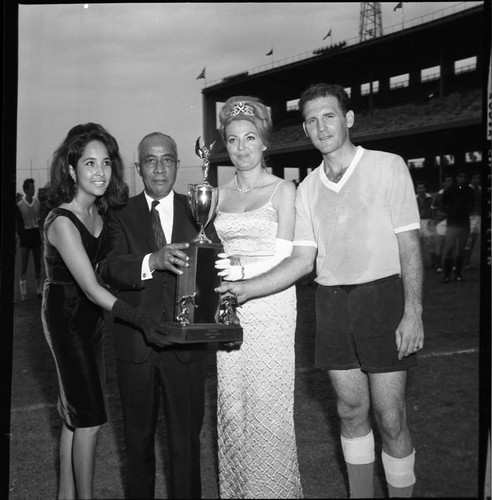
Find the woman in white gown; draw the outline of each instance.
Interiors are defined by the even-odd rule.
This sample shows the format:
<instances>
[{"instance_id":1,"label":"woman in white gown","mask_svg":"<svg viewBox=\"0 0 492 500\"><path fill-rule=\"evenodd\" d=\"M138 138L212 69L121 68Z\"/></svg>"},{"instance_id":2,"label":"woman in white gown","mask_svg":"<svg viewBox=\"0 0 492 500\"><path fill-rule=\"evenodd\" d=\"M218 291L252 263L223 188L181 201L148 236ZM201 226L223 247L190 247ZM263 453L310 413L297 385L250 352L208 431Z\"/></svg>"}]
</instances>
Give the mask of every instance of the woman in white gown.
<instances>
[{"instance_id":1,"label":"woman in white gown","mask_svg":"<svg viewBox=\"0 0 492 500\"><path fill-rule=\"evenodd\" d=\"M303 498L299 475L293 413L294 407L296 300L295 286L288 289L276 294L251 300L240 306L237 311L244 333L244 341L240 347L219 350L217 354L218 386L218 441L220 498ZM218 213L214 224L224 247L224 253L216 264L224 280L247 279L267 271L291 253L295 216L295 185L266 172L263 155L268 146L272 124L268 108L254 97L231 97L220 112L221 132L236 173L232 181L220 187Z\"/></svg>"}]
</instances>

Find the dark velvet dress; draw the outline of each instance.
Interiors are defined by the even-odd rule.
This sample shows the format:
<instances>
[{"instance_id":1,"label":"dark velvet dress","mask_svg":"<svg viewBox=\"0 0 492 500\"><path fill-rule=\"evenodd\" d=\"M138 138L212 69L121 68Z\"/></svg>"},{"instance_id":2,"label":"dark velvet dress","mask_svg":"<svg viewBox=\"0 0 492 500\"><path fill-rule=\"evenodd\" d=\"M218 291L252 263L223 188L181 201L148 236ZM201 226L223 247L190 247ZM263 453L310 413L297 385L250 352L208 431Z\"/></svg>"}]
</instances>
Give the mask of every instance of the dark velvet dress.
<instances>
[{"instance_id":1,"label":"dark velvet dress","mask_svg":"<svg viewBox=\"0 0 492 500\"><path fill-rule=\"evenodd\" d=\"M41 315L45 337L52 352L56 367L59 388L58 401L58 411L67 425L74 428L98 426L107 421L104 394L104 326L102 309L90 301L74 279L55 247L45 238L44 258L47 278L45 280ZM47 216L44 227L45 235L50 224L59 216L69 217L80 233L84 247L93 266L100 258L105 249L107 232L105 224L99 237L95 238L73 212L62 208L55 208Z\"/></svg>"}]
</instances>

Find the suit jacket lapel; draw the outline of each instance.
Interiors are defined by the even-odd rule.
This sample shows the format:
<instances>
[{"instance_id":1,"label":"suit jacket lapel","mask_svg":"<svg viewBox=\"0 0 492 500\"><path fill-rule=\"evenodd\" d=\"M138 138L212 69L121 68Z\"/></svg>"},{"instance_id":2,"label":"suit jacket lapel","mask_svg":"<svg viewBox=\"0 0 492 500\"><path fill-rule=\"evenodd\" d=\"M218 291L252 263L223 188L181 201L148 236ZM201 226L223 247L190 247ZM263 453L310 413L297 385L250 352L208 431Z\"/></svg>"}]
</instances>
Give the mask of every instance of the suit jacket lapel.
<instances>
[{"instance_id":1,"label":"suit jacket lapel","mask_svg":"<svg viewBox=\"0 0 492 500\"><path fill-rule=\"evenodd\" d=\"M152 229L151 217L147 202L143 191L135 200L135 212L136 226L139 227L146 242L151 251L154 252L158 250L153 234Z\"/></svg>"}]
</instances>

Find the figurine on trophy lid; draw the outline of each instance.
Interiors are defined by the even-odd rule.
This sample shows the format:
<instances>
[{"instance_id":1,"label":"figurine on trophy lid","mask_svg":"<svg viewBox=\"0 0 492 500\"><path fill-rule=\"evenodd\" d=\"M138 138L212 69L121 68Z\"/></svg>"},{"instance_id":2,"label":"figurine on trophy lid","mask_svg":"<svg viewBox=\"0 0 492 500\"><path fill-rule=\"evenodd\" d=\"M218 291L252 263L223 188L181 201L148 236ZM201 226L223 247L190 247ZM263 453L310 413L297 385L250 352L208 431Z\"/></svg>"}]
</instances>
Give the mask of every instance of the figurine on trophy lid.
<instances>
[{"instance_id":1,"label":"figurine on trophy lid","mask_svg":"<svg viewBox=\"0 0 492 500\"><path fill-rule=\"evenodd\" d=\"M208 174L210 163L210 156L215 142L211 144L209 148L204 145L200 145L200 137L198 137L195 146L195 152L198 157L202 159L203 164L202 168L203 178L202 182L197 184L189 184L188 189L188 199L192 214L200 227L200 231L196 237L191 243L195 245L200 245L213 242L205 235L204 229L213 218L216 213L218 202L218 196L219 190L208 183Z\"/></svg>"}]
</instances>

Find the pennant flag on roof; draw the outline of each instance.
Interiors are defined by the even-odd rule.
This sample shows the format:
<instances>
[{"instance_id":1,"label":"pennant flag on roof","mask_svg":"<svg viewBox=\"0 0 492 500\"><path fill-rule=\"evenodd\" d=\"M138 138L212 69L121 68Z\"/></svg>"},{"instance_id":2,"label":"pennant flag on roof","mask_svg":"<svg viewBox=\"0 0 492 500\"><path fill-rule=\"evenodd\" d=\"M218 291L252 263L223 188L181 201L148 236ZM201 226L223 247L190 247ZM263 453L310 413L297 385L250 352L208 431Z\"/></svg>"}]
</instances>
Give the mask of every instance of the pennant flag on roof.
<instances>
[{"instance_id":1,"label":"pennant flag on roof","mask_svg":"<svg viewBox=\"0 0 492 500\"><path fill-rule=\"evenodd\" d=\"M331 36L332 31L331 27L328 33L327 33L323 39L324 40L330 36Z\"/></svg>"},{"instance_id":2,"label":"pennant flag on roof","mask_svg":"<svg viewBox=\"0 0 492 500\"><path fill-rule=\"evenodd\" d=\"M206 68L205 66L199 75L198 75L196 79L198 80L199 79L203 79L205 78L205 74Z\"/></svg>"}]
</instances>

